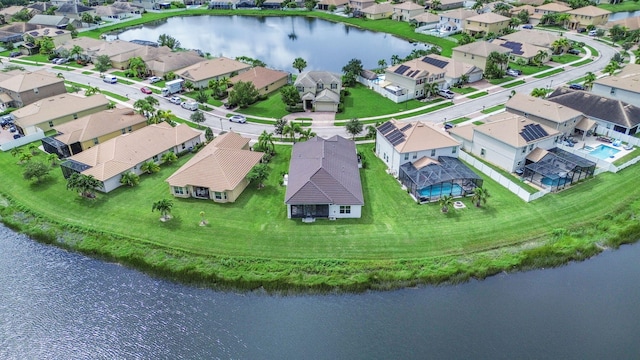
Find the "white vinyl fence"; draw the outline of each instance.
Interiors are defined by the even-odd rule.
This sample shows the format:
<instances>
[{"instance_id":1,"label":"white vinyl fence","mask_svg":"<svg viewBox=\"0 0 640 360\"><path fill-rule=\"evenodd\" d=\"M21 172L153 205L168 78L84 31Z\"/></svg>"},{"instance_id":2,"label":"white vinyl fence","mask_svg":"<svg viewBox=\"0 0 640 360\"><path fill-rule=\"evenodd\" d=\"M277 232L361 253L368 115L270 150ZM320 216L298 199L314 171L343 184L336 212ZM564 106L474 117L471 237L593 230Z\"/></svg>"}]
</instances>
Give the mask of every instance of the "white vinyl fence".
<instances>
[{"instance_id":1,"label":"white vinyl fence","mask_svg":"<svg viewBox=\"0 0 640 360\"><path fill-rule=\"evenodd\" d=\"M0 150L4 151L8 151L14 148L22 146L41 139L45 137L44 132L38 128L36 133L24 136L17 139L14 139L8 142L4 143L0 145Z\"/></svg>"}]
</instances>

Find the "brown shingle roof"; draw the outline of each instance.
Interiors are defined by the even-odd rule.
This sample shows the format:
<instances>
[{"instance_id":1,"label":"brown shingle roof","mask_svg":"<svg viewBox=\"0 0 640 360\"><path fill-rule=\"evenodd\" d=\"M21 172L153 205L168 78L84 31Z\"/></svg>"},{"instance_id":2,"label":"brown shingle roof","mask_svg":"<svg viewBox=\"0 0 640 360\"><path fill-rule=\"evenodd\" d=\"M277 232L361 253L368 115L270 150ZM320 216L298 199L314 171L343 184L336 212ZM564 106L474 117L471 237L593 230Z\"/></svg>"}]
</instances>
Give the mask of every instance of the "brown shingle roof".
<instances>
[{"instance_id":1,"label":"brown shingle roof","mask_svg":"<svg viewBox=\"0 0 640 360\"><path fill-rule=\"evenodd\" d=\"M235 76L228 80L233 84L234 84L240 81L253 83L257 89L261 89L282 79L286 78L290 75L285 72L270 69L258 66L250 69L236 76Z\"/></svg>"},{"instance_id":2,"label":"brown shingle roof","mask_svg":"<svg viewBox=\"0 0 640 360\"><path fill-rule=\"evenodd\" d=\"M106 110L79 118L79 119L55 126L55 130L62 133L54 138L66 144L72 144L76 142L81 142L89 140L135 125L146 122L146 118L140 114L136 114L132 109L127 108L117 109Z\"/></svg>"},{"instance_id":3,"label":"brown shingle roof","mask_svg":"<svg viewBox=\"0 0 640 360\"><path fill-rule=\"evenodd\" d=\"M495 51L499 53L511 53L511 50L489 42L485 41L478 41L453 48L454 51L462 52L470 54L477 55L483 57L487 57L490 53Z\"/></svg>"},{"instance_id":4,"label":"brown shingle roof","mask_svg":"<svg viewBox=\"0 0 640 360\"><path fill-rule=\"evenodd\" d=\"M63 94L40 100L17 110L12 113L16 119L16 124L23 128L39 124L45 121L62 117L68 115L108 105L109 101L104 94L98 94L87 97L82 97L70 94Z\"/></svg>"},{"instance_id":5,"label":"brown shingle roof","mask_svg":"<svg viewBox=\"0 0 640 360\"><path fill-rule=\"evenodd\" d=\"M179 76L184 78L187 80L194 82L202 81L210 79L236 71L246 70L250 67L249 65L238 61L223 57L202 61L190 66L181 69L174 72Z\"/></svg>"},{"instance_id":6,"label":"brown shingle roof","mask_svg":"<svg viewBox=\"0 0 640 360\"><path fill-rule=\"evenodd\" d=\"M363 205L364 201L355 145L353 141L345 139L337 135L327 139L315 137L307 141L294 144L290 161L288 185L286 190L285 203L294 205L315 204Z\"/></svg>"},{"instance_id":7,"label":"brown shingle roof","mask_svg":"<svg viewBox=\"0 0 640 360\"><path fill-rule=\"evenodd\" d=\"M567 106L558 104L548 100L539 98L524 94L517 93L509 99L505 105L507 110L511 109L535 116L540 118L559 123L581 116L582 113Z\"/></svg>"},{"instance_id":8,"label":"brown shingle roof","mask_svg":"<svg viewBox=\"0 0 640 360\"><path fill-rule=\"evenodd\" d=\"M569 14L576 15L590 16L591 17L606 15L611 14L611 11L610 11L603 9L591 5L579 8L568 11L565 11Z\"/></svg>"},{"instance_id":9,"label":"brown shingle roof","mask_svg":"<svg viewBox=\"0 0 640 360\"><path fill-rule=\"evenodd\" d=\"M241 181L245 179L250 170L262 160L263 153L242 149L248 144L249 140L232 131L218 137L212 142L202 149L191 159L170 176L166 181L172 186L186 187L188 185L206 187L213 191L223 192L235 189Z\"/></svg>"},{"instance_id":10,"label":"brown shingle roof","mask_svg":"<svg viewBox=\"0 0 640 360\"><path fill-rule=\"evenodd\" d=\"M8 79L0 82L0 88L16 92L18 93L58 83L63 83L64 79L58 77L52 73L45 70L41 70L33 72L26 72L17 74Z\"/></svg>"}]
</instances>

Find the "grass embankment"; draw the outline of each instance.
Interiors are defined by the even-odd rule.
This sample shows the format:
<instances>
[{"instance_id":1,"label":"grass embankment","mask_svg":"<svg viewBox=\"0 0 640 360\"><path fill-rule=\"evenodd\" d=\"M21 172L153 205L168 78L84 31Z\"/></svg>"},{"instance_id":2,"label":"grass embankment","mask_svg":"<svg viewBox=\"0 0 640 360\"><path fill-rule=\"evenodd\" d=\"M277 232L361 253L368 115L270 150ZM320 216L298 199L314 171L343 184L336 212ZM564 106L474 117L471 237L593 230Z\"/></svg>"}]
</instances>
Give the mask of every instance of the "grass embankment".
<instances>
[{"instance_id":1,"label":"grass embankment","mask_svg":"<svg viewBox=\"0 0 640 360\"><path fill-rule=\"evenodd\" d=\"M606 3L598 4L597 7L613 12L628 12L640 10L640 3L631 0L627 0L617 4L610 4Z\"/></svg>"},{"instance_id":2,"label":"grass embankment","mask_svg":"<svg viewBox=\"0 0 640 360\"><path fill-rule=\"evenodd\" d=\"M368 167L361 172L366 204L361 219L329 221L319 220L312 224L287 219L283 201L285 188L277 184L288 166L290 148L278 146L278 155L270 165L272 174L261 191L250 185L235 204L222 204L192 199L174 199L173 219L165 223L159 222L159 214L150 212L153 201L170 197L165 179L189 158L184 157L153 175L144 175L136 188L123 187L92 200L82 199L66 189L66 184L57 168L44 183L32 185L22 179L22 168L9 153L0 154L4 182L0 182L0 193L7 197L9 206L0 208L3 222L40 240L132 266L178 280L222 288L313 291L384 289L417 284L463 281L471 277L480 278L503 271L560 264L575 259L582 259L598 253L601 245L607 246L636 240L640 234L640 225L634 219L640 209L640 190L637 186L638 167L632 167L618 174L604 174L570 189L527 204L493 181L485 178L485 187L492 193L488 205L476 209L468 199L462 199L467 208L442 214L438 205L417 205L384 170L384 164L372 155L371 145L359 147L366 155ZM205 211L208 227L198 226L201 211ZM612 192L623 196L611 197Z\"/></svg>"}]
</instances>

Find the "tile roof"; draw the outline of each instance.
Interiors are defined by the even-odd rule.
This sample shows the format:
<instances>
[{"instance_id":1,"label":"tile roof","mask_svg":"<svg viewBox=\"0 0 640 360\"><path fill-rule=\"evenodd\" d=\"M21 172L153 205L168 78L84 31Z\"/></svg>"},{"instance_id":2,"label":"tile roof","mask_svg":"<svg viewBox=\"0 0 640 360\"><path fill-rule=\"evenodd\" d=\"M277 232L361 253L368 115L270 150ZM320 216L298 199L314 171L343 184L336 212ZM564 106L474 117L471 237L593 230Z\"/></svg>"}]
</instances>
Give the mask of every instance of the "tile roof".
<instances>
[{"instance_id":1,"label":"tile roof","mask_svg":"<svg viewBox=\"0 0 640 360\"><path fill-rule=\"evenodd\" d=\"M177 75L187 80L194 82L203 81L234 72L249 69L250 65L224 57L220 57L214 59L201 61L190 66L174 71Z\"/></svg>"},{"instance_id":2,"label":"tile roof","mask_svg":"<svg viewBox=\"0 0 640 360\"><path fill-rule=\"evenodd\" d=\"M485 124L479 125L474 128L474 131L484 134L490 137L517 148L558 136L560 132L545 125L540 124L526 117L505 112L500 114L490 116ZM540 126L546 132L547 136L542 136L530 141L525 138L522 134L526 126Z\"/></svg>"},{"instance_id":3,"label":"tile roof","mask_svg":"<svg viewBox=\"0 0 640 360\"><path fill-rule=\"evenodd\" d=\"M431 124L420 122L402 122L392 119L378 127L378 132L382 129L389 129L381 134L386 135L396 130L401 132L405 137L393 147L400 153L405 153L414 152L452 147L461 145L460 143L444 132L437 129ZM394 127L388 127L387 123L392 124Z\"/></svg>"},{"instance_id":4,"label":"tile roof","mask_svg":"<svg viewBox=\"0 0 640 360\"><path fill-rule=\"evenodd\" d=\"M602 85L610 87L640 94L640 65L636 64L627 64L619 73L614 76L608 76L598 79L593 83L597 84Z\"/></svg>"},{"instance_id":5,"label":"tile roof","mask_svg":"<svg viewBox=\"0 0 640 360\"><path fill-rule=\"evenodd\" d=\"M456 10L452 10L440 13L440 17L444 18L453 19L465 19L478 15L477 12L471 10L461 9L454 9Z\"/></svg>"},{"instance_id":6,"label":"tile roof","mask_svg":"<svg viewBox=\"0 0 640 360\"><path fill-rule=\"evenodd\" d=\"M251 139L245 138L234 132L230 132L217 137L169 177L166 181L172 186L185 187L189 185L209 188L212 191L223 192L235 189L254 166L260 162L265 153L243 149Z\"/></svg>"},{"instance_id":7,"label":"tile roof","mask_svg":"<svg viewBox=\"0 0 640 360\"><path fill-rule=\"evenodd\" d=\"M61 124L54 127L61 134L54 137L58 140L68 145L89 140L111 133L118 131L125 128L147 122L143 115L135 113L131 108L124 108L122 109L116 109L106 110L85 116L72 121Z\"/></svg>"},{"instance_id":8,"label":"tile roof","mask_svg":"<svg viewBox=\"0 0 640 360\"><path fill-rule=\"evenodd\" d=\"M560 35L554 32L543 31L529 30L524 29L510 34L499 36L500 39L517 42L530 44L547 48L551 48L554 41L555 41L561 38Z\"/></svg>"},{"instance_id":9,"label":"tile roof","mask_svg":"<svg viewBox=\"0 0 640 360\"><path fill-rule=\"evenodd\" d=\"M539 51L541 50L545 51L551 55L551 51L547 48L539 46L534 45L529 43L523 43L514 41L498 39L495 39L491 42L512 50L512 54L518 56L526 58L531 58L538 54Z\"/></svg>"},{"instance_id":10,"label":"tile roof","mask_svg":"<svg viewBox=\"0 0 640 360\"><path fill-rule=\"evenodd\" d=\"M555 12L566 12L572 10L572 8L568 6L560 4L555 2L551 2L551 3L544 4L537 7L536 9L539 10Z\"/></svg>"},{"instance_id":11,"label":"tile roof","mask_svg":"<svg viewBox=\"0 0 640 360\"><path fill-rule=\"evenodd\" d=\"M620 125L627 128L632 128L640 123L640 108L616 99L612 99L597 95L588 92L572 90L567 88L557 88L549 97L549 101L579 110L585 115L589 117L599 119Z\"/></svg>"},{"instance_id":12,"label":"tile roof","mask_svg":"<svg viewBox=\"0 0 640 360\"><path fill-rule=\"evenodd\" d=\"M588 16L592 17L606 15L611 14L611 11L610 11L596 7L596 6L589 5L584 7L583 7L567 11L565 11L569 14L576 15Z\"/></svg>"},{"instance_id":13,"label":"tile roof","mask_svg":"<svg viewBox=\"0 0 640 360\"><path fill-rule=\"evenodd\" d=\"M385 71L389 73L394 73L401 76L406 77L413 79L417 79L423 77L427 77L436 74L441 74L446 72L444 69L422 60L431 57L430 55L419 58L414 59L388 67ZM448 58L446 61L450 61Z\"/></svg>"},{"instance_id":14,"label":"tile roof","mask_svg":"<svg viewBox=\"0 0 640 360\"><path fill-rule=\"evenodd\" d=\"M92 167L81 173L88 175L92 175L100 181L104 181L132 168L142 162L183 143L202 136L202 132L195 130L184 124L179 124L175 127L163 122L163 123L150 125L131 133L124 134L97 145L68 158Z\"/></svg>"},{"instance_id":15,"label":"tile roof","mask_svg":"<svg viewBox=\"0 0 640 360\"><path fill-rule=\"evenodd\" d=\"M604 27L609 29L616 25L622 26L626 28L630 31L640 29L640 16L633 16L635 17L630 17L614 21L610 21L605 24Z\"/></svg>"},{"instance_id":16,"label":"tile roof","mask_svg":"<svg viewBox=\"0 0 640 360\"><path fill-rule=\"evenodd\" d=\"M63 83L64 79L58 77L52 73L45 70L40 70L33 72L25 72L18 74L0 82L0 88L19 93L30 90L58 83Z\"/></svg>"},{"instance_id":17,"label":"tile roof","mask_svg":"<svg viewBox=\"0 0 640 360\"><path fill-rule=\"evenodd\" d=\"M155 55L153 59L147 61L148 68L152 71L165 73L171 71L178 71L183 68L194 65L202 61L203 59L196 51L182 51L176 52L161 52ZM150 49L154 49L154 47L146 47ZM161 47L158 49L167 48L165 47Z\"/></svg>"},{"instance_id":18,"label":"tile roof","mask_svg":"<svg viewBox=\"0 0 640 360\"><path fill-rule=\"evenodd\" d=\"M416 10L420 9L424 11L424 6L422 6L413 2L409 1L406 1L401 3L393 5L394 9L407 10Z\"/></svg>"},{"instance_id":19,"label":"tile roof","mask_svg":"<svg viewBox=\"0 0 640 360\"><path fill-rule=\"evenodd\" d=\"M87 97L83 97L66 93L68 94L58 95L43 99L16 110L12 113L16 119L16 124L23 128L39 124L45 121L58 118L80 112L108 105L109 101L104 94L97 94Z\"/></svg>"},{"instance_id":20,"label":"tile roof","mask_svg":"<svg viewBox=\"0 0 640 360\"><path fill-rule=\"evenodd\" d=\"M486 13L485 13L470 17L465 20L470 21L472 21L491 24L496 23L507 21L507 23L510 19L509 18L496 13L490 12Z\"/></svg>"},{"instance_id":21,"label":"tile roof","mask_svg":"<svg viewBox=\"0 0 640 360\"><path fill-rule=\"evenodd\" d=\"M439 15L428 12L426 12L415 16L410 19L413 20L420 22L427 23L438 23L440 18Z\"/></svg>"},{"instance_id":22,"label":"tile roof","mask_svg":"<svg viewBox=\"0 0 640 360\"><path fill-rule=\"evenodd\" d=\"M492 52L496 51L500 53L511 53L511 50L489 42L485 41L478 41L463 45L453 48L453 51L463 52L484 57L486 57Z\"/></svg>"},{"instance_id":23,"label":"tile roof","mask_svg":"<svg viewBox=\"0 0 640 360\"><path fill-rule=\"evenodd\" d=\"M538 117L544 119L558 123L562 123L568 120L579 117L582 113L567 106L563 105L547 100L520 93L517 93L509 99L505 105L507 110L511 109Z\"/></svg>"},{"instance_id":24,"label":"tile roof","mask_svg":"<svg viewBox=\"0 0 640 360\"><path fill-rule=\"evenodd\" d=\"M253 83L257 89L261 89L269 85L288 77L289 73L281 71L266 68L264 67L259 66L251 68L247 71L241 73L229 79L232 84L234 84L240 81Z\"/></svg>"},{"instance_id":25,"label":"tile roof","mask_svg":"<svg viewBox=\"0 0 640 360\"><path fill-rule=\"evenodd\" d=\"M392 13L393 11L393 7L390 3L386 2L384 3L377 3L375 4L362 9L362 13L369 14L377 14Z\"/></svg>"},{"instance_id":26,"label":"tile roof","mask_svg":"<svg viewBox=\"0 0 640 360\"><path fill-rule=\"evenodd\" d=\"M364 201L355 145L353 141L345 139L337 135L325 140L319 137L315 137L307 141L294 144L292 151L289 172L289 178L285 198L285 203L294 205L315 204L363 205Z\"/></svg>"}]
</instances>

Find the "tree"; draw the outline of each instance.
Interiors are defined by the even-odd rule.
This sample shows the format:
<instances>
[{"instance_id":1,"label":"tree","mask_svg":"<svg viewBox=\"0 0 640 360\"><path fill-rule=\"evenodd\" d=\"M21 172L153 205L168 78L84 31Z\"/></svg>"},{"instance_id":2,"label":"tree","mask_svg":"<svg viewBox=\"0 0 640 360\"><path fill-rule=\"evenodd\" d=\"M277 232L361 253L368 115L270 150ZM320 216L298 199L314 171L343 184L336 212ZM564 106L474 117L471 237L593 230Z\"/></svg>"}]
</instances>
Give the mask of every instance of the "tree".
<instances>
[{"instance_id":1,"label":"tree","mask_svg":"<svg viewBox=\"0 0 640 360\"><path fill-rule=\"evenodd\" d=\"M98 93L100 93L100 89L96 86L92 86L85 89L85 96L90 96L94 95Z\"/></svg>"},{"instance_id":2,"label":"tree","mask_svg":"<svg viewBox=\"0 0 640 360\"><path fill-rule=\"evenodd\" d=\"M150 174L158 172L160 170L160 166L155 162L151 160L144 162L141 166L140 170L146 173Z\"/></svg>"},{"instance_id":3,"label":"tree","mask_svg":"<svg viewBox=\"0 0 640 360\"><path fill-rule=\"evenodd\" d=\"M138 175L132 171L124 172L121 176L120 183L124 185L128 185L128 186L132 187L139 184L139 180L140 180Z\"/></svg>"},{"instance_id":4,"label":"tree","mask_svg":"<svg viewBox=\"0 0 640 360\"><path fill-rule=\"evenodd\" d=\"M623 39L627 36L628 29L625 27L618 24L614 25L613 25L609 31L609 34L613 42L617 42Z\"/></svg>"},{"instance_id":5,"label":"tree","mask_svg":"<svg viewBox=\"0 0 640 360\"><path fill-rule=\"evenodd\" d=\"M47 177L51 168L50 166L46 164L39 161L33 161L26 164L24 169L23 174L24 179L30 181L35 180L36 183L38 183L46 177Z\"/></svg>"},{"instance_id":6,"label":"tree","mask_svg":"<svg viewBox=\"0 0 640 360\"><path fill-rule=\"evenodd\" d=\"M209 127L207 127L205 131L205 138L207 142L209 142L213 140L215 136L214 135L213 130Z\"/></svg>"},{"instance_id":7,"label":"tree","mask_svg":"<svg viewBox=\"0 0 640 360\"><path fill-rule=\"evenodd\" d=\"M448 209L453 206L453 196L449 195L445 195L440 198L439 203L441 206L441 212L446 213L450 210Z\"/></svg>"},{"instance_id":8,"label":"tree","mask_svg":"<svg viewBox=\"0 0 640 360\"><path fill-rule=\"evenodd\" d=\"M584 78L584 84L585 88L590 89L597 78L595 74L592 72L587 72L587 73Z\"/></svg>"},{"instance_id":9,"label":"tree","mask_svg":"<svg viewBox=\"0 0 640 360\"><path fill-rule=\"evenodd\" d=\"M366 138L371 139L375 139L377 135L377 130L376 126L372 125L368 125L366 128L367 132Z\"/></svg>"},{"instance_id":10,"label":"tree","mask_svg":"<svg viewBox=\"0 0 640 360\"><path fill-rule=\"evenodd\" d=\"M293 62L292 67L297 70L298 70L300 74L307 66L307 62L302 58L300 57L296 57Z\"/></svg>"},{"instance_id":11,"label":"tree","mask_svg":"<svg viewBox=\"0 0 640 360\"><path fill-rule=\"evenodd\" d=\"M29 9L25 8L23 8L23 9L16 13L12 16L12 20L18 22L28 22L31 18L32 16Z\"/></svg>"},{"instance_id":12,"label":"tree","mask_svg":"<svg viewBox=\"0 0 640 360\"><path fill-rule=\"evenodd\" d=\"M363 66L361 60L353 58L342 68L343 75L343 84L346 86L351 87L355 85L357 78L363 70Z\"/></svg>"},{"instance_id":13,"label":"tree","mask_svg":"<svg viewBox=\"0 0 640 360\"><path fill-rule=\"evenodd\" d=\"M387 66L387 63L385 59L380 59L379 61L378 59L378 64L380 72L384 72L384 70Z\"/></svg>"},{"instance_id":14,"label":"tree","mask_svg":"<svg viewBox=\"0 0 640 360\"><path fill-rule=\"evenodd\" d=\"M311 128L306 128L308 129L302 129L300 132L300 139L301 141L305 141L316 136L317 134L314 132L313 132Z\"/></svg>"},{"instance_id":15,"label":"tree","mask_svg":"<svg viewBox=\"0 0 640 360\"><path fill-rule=\"evenodd\" d=\"M146 99L139 99L134 102L133 106L134 110L148 118L152 115L155 109L154 108Z\"/></svg>"},{"instance_id":16,"label":"tree","mask_svg":"<svg viewBox=\"0 0 640 360\"><path fill-rule=\"evenodd\" d=\"M471 201L475 203L476 207L480 207L482 203L483 204L486 204L487 200L490 196L489 192L484 188L482 187L475 187L473 195Z\"/></svg>"},{"instance_id":17,"label":"tree","mask_svg":"<svg viewBox=\"0 0 640 360\"><path fill-rule=\"evenodd\" d=\"M427 98L431 98L431 96L436 94L439 90L439 86L437 83L433 82L425 82L424 85L424 93Z\"/></svg>"},{"instance_id":18,"label":"tree","mask_svg":"<svg viewBox=\"0 0 640 360\"><path fill-rule=\"evenodd\" d=\"M129 60L129 69L131 73L134 77L140 78L144 77L147 73L147 66L143 59L142 58L138 56L139 57L134 57Z\"/></svg>"},{"instance_id":19,"label":"tree","mask_svg":"<svg viewBox=\"0 0 640 360\"><path fill-rule=\"evenodd\" d=\"M291 108L296 106L302 102L302 100L298 91L294 85L285 85L280 90L281 97L284 104Z\"/></svg>"},{"instance_id":20,"label":"tree","mask_svg":"<svg viewBox=\"0 0 640 360\"><path fill-rule=\"evenodd\" d=\"M514 17L510 19L509 24L510 28L514 29L518 27L522 23L520 19L516 17Z\"/></svg>"},{"instance_id":21,"label":"tree","mask_svg":"<svg viewBox=\"0 0 640 360\"><path fill-rule=\"evenodd\" d=\"M170 151L164 153L161 158L162 162L165 163L170 164L176 161L177 160L177 156L174 152Z\"/></svg>"},{"instance_id":22,"label":"tree","mask_svg":"<svg viewBox=\"0 0 640 360\"><path fill-rule=\"evenodd\" d=\"M540 50L539 50L533 58L533 62L538 66L541 66L544 61L545 60L550 56L547 50L542 49Z\"/></svg>"},{"instance_id":23,"label":"tree","mask_svg":"<svg viewBox=\"0 0 640 360\"><path fill-rule=\"evenodd\" d=\"M521 10L517 15L517 17L520 21L522 24L526 24L529 22L530 16L527 10Z\"/></svg>"},{"instance_id":24,"label":"tree","mask_svg":"<svg viewBox=\"0 0 640 360\"><path fill-rule=\"evenodd\" d=\"M496 4L495 5L492 12L497 13L503 16L509 17L510 15L510 10L512 6L502 2L500 2Z\"/></svg>"},{"instance_id":25,"label":"tree","mask_svg":"<svg viewBox=\"0 0 640 360\"><path fill-rule=\"evenodd\" d=\"M567 13L556 13L555 16L555 22L556 24L560 24L561 26L566 28L566 26L568 22L571 18L571 15Z\"/></svg>"},{"instance_id":26,"label":"tree","mask_svg":"<svg viewBox=\"0 0 640 360\"><path fill-rule=\"evenodd\" d=\"M282 141L282 135L284 135L284 130L288 123L285 119L279 118L281 119L276 120L274 127L275 127L274 132L276 135L280 135Z\"/></svg>"},{"instance_id":27,"label":"tree","mask_svg":"<svg viewBox=\"0 0 640 360\"><path fill-rule=\"evenodd\" d=\"M301 129L302 131L300 124L291 122L286 124L283 129L283 134L285 135L289 135L293 142L295 143L296 138L296 134L300 133Z\"/></svg>"},{"instance_id":28,"label":"tree","mask_svg":"<svg viewBox=\"0 0 640 360\"><path fill-rule=\"evenodd\" d=\"M305 8L309 11L313 10L315 7L317 3L317 1L315 0L305 0L304 5L305 3Z\"/></svg>"},{"instance_id":29,"label":"tree","mask_svg":"<svg viewBox=\"0 0 640 360\"><path fill-rule=\"evenodd\" d=\"M247 176L247 180L250 182L256 182L259 190L264 187L263 181L268 178L269 172L269 167L265 163L261 163L254 166L250 171Z\"/></svg>"},{"instance_id":30,"label":"tree","mask_svg":"<svg viewBox=\"0 0 640 360\"><path fill-rule=\"evenodd\" d=\"M475 40L472 36L467 33L462 33L459 40L458 41L458 45L465 45L471 43L473 43Z\"/></svg>"},{"instance_id":31,"label":"tree","mask_svg":"<svg viewBox=\"0 0 640 360\"><path fill-rule=\"evenodd\" d=\"M535 88L531 91L530 95L534 97L544 98L547 94L547 90L544 88Z\"/></svg>"},{"instance_id":32,"label":"tree","mask_svg":"<svg viewBox=\"0 0 640 360\"><path fill-rule=\"evenodd\" d=\"M391 64L392 66L397 64L401 62L400 56L395 54L391 56Z\"/></svg>"},{"instance_id":33,"label":"tree","mask_svg":"<svg viewBox=\"0 0 640 360\"><path fill-rule=\"evenodd\" d=\"M74 45L70 51L70 56L77 60L84 51L84 49L78 45Z\"/></svg>"},{"instance_id":34,"label":"tree","mask_svg":"<svg viewBox=\"0 0 640 360\"><path fill-rule=\"evenodd\" d=\"M15 147L10 150L10 154L14 157L18 156L21 152L22 150L19 148Z\"/></svg>"},{"instance_id":35,"label":"tree","mask_svg":"<svg viewBox=\"0 0 640 360\"><path fill-rule=\"evenodd\" d=\"M55 45L52 38L47 36L44 36L36 41L36 46L40 47L39 48L39 52L40 54L47 55L52 54L55 49Z\"/></svg>"},{"instance_id":36,"label":"tree","mask_svg":"<svg viewBox=\"0 0 640 360\"><path fill-rule=\"evenodd\" d=\"M190 119L191 121L196 123L199 124L203 123L205 121L205 117L203 112L199 110L197 110L190 115Z\"/></svg>"},{"instance_id":37,"label":"tree","mask_svg":"<svg viewBox=\"0 0 640 360\"><path fill-rule=\"evenodd\" d=\"M152 212L158 211L162 214L160 220L164 222L169 220L171 218L170 213L172 209L173 205L173 202L169 199L163 199L161 200L153 203L152 208Z\"/></svg>"},{"instance_id":38,"label":"tree","mask_svg":"<svg viewBox=\"0 0 640 360\"><path fill-rule=\"evenodd\" d=\"M238 81L234 86L229 95L229 103L236 104L242 108L245 108L252 104L256 102L259 95L259 93L255 86L252 82L248 82Z\"/></svg>"},{"instance_id":39,"label":"tree","mask_svg":"<svg viewBox=\"0 0 640 360\"><path fill-rule=\"evenodd\" d=\"M258 139L258 146L264 151L268 152L272 155L275 151L275 146L274 142L273 135L272 133L269 133L265 130L263 130Z\"/></svg>"},{"instance_id":40,"label":"tree","mask_svg":"<svg viewBox=\"0 0 640 360\"><path fill-rule=\"evenodd\" d=\"M173 115L171 110L166 110L158 109L156 112L155 116L157 123L164 122L170 122Z\"/></svg>"},{"instance_id":41,"label":"tree","mask_svg":"<svg viewBox=\"0 0 640 360\"><path fill-rule=\"evenodd\" d=\"M349 120L345 126L347 133L351 135L352 136L352 140L363 131L363 126L361 122L357 118L353 118Z\"/></svg>"},{"instance_id":42,"label":"tree","mask_svg":"<svg viewBox=\"0 0 640 360\"><path fill-rule=\"evenodd\" d=\"M95 188L101 187L101 182L91 175L87 175L78 173L73 173L67 180L67 189L72 190L78 191L79 195L83 197L90 198L95 198Z\"/></svg>"},{"instance_id":43,"label":"tree","mask_svg":"<svg viewBox=\"0 0 640 360\"><path fill-rule=\"evenodd\" d=\"M33 143L29 145L28 148L31 154L34 156L38 155L40 151L39 152L38 145L35 143Z\"/></svg>"},{"instance_id":44,"label":"tree","mask_svg":"<svg viewBox=\"0 0 640 360\"><path fill-rule=\"evenodd\" d=\"M166 46L173 50L179 49L181 45L180 42L173 37L169 35L165 34L160 34L157 41L160 47L161 46Z\"/></svg>"},{"instance_id":45,"label":"tree","mask_svg":"<svg viewBox=\"0 0 640 360\"><path fill-rule=\"evenodd\" d=\"M65 29L69 31L72 38L77 38L78 34L78 32L75 26L73 26L70 22L66 27Z\"/></svg>"},{"instance_id":46,"label":"tree","mask_svg":"<svg viewBox=\"0 0 640 360\"><path fill-rule=\"evenodd\" d=\"M603 71L611 76L612 75L620 68L620 65L615 61L611 61L608 65L607 64L603 70Z\"/></svg>"},{"instance_id":47,"label":"tree","mask_svg":"<svg viewBox=\"0 0 640 360\"><path fill-rule=\"evenodd\" d=\"M441 8L441 4L442 5L440 0L432 0L430 8L434 10L438 10Z\"/></svg>"},{"instance_id":48,"label":"tree","mask_svg":"<svg viewBox=\"0 0 640 360\"><path fill-rule=\"evenodd\" d=\"M509 55L505 53L501 53L494 51L488 55L486 62L485 74L487 78L502 78L505 73L505 69L508 64L509 60Z\"/></svg>"},{"instance_id":49,"label":"tree","mask_svg":"<svg viewBox=\"0 0 640 360\"><path fill-rule=\"evenodd\" d=\"M105 72L112 67L111 61L108 55L100 55L96 57L95 64L95 69L100 72L101 75Z\"/></svg>"},{"instance_id":50,"label":"tree","mask_svg":"<svg viewBox=\"0 0 640 360\"><path fill-rule=\"evenodd\" d=\"M81 21L88 24L92 24L95 22L95 18L90 14L88 12L84 12L81 17Z\"/></svg>"},{"instance_id":51,"label":"tree","mask_svg":"<svg viewBox=\"0 0 640 360\"><path fill-rule=\"evenodd\" d=\"M194 85L193 82L189 81L185 81L187 82L184 82L183 87L188 91L192 91L194 89Z\"/></svg>"},{"instance_id":52,"label":"tree","mask_svg":"<svg viewBox=\"0 0 640 360\"><path fill-rule=\"evenodd\" d=\"M554 53L558 54L566 51L571 48L571 42L565 37L561 37L553 42L551 45L553 50L554 50Z\"/></svg>"},{"instance_id":53,"label":"tree","mask_svg":"<svg viewBox=\"0 0 640 360\"><path fill-rule=\"evenodd\" d=\"M207 104L209 99L209 95L206 92L201 86L197 92L196 92L195 96L195 100L203 104Z\"/></svg>"},{"instance_id":54,"label":"tree","mask_svg":"<svg viewBox=\"0 0 640 360\"><path fill-rule=\"evenodd\" d=\"M51 153L47 155L47 161L51 166L52 167L57 166L60 161L60 160L57 154L53 153Z\"/></svg>"},{"instance_id":55,"label":"tree","mask_svg":"<svg viewBox=\"0 0 640 360\"><path fill-rule=\"evenodd\" d=\"M31 152L23 151L19 154L19 164L22 164L27 163L32 159L33 155Z\"/></svg>"}]
</instances>

